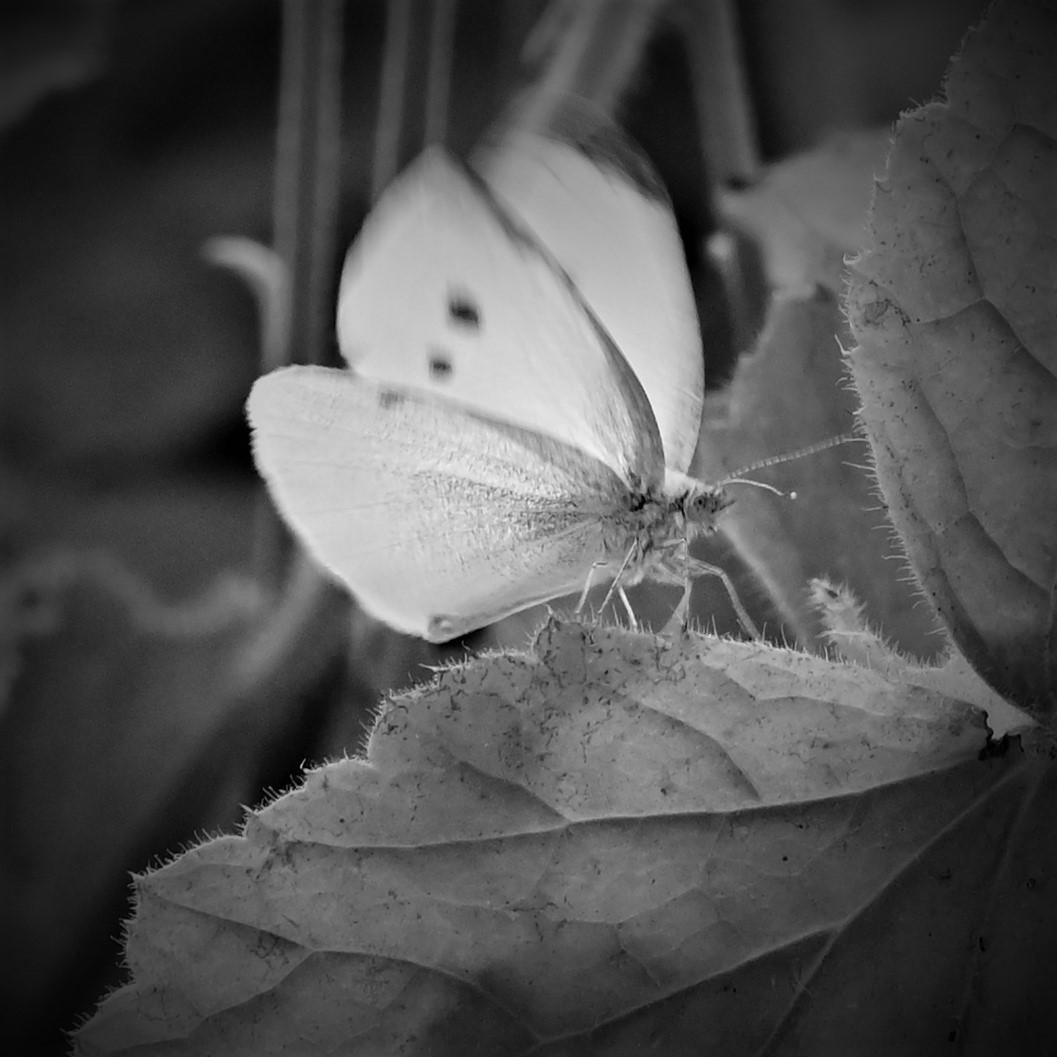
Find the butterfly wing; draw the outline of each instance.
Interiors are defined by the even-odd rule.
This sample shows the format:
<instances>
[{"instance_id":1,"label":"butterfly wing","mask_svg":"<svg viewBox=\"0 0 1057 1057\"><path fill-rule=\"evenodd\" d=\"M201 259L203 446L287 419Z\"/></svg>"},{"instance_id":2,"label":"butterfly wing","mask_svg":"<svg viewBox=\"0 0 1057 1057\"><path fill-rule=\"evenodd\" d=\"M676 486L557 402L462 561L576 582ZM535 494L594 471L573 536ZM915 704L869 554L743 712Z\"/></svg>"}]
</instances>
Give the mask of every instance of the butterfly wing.
<instances>
[{"instance_id":1,"label":"butterfly wing","mask_svg":"<svg viewBox=\"0 0 1057 1057\"><path fill-rule=\"evenodd\" d=\"M607 466L566 443L506 423L492 421L424 394L327 368L290 366L257 380L247 403L255 460L281 513L321 563L348 584L366 610L397 629L441 642L534 604L582 588L594 561L606 557L602 526L627 500L626 488Z\"/></svg>"},{"instance_id":2,"label":"butterfly wing","mask_svg":"<svg viewBox=\"0 0 1057 1057\"><path fill-rule=\"evenodd\" d=\"M343 355L358 374L436 393L478 411L573 444L611 467L625 482L661 485L665 455L649 403L638 379L555 260L499 208L485 187L440 148L429 148L388 188L367 220L347 257L339 293L338 334Z\"/></svg>"},{"instance_id":3,"label":"butterfly wing","mask_svg":"<svg viewBox=\"0 0 1057 1057\"><path fill-rule=\"evenodd\" d=\"M662 440L667 466L684 474L688 470L698 441L704 386L704 369L700 329L683 247L667 193L647 157L601 111L582 100L566 97L547 115L546 130L534 131L518 124L473 160L493 191L513 215L521 219L559 261L635 372L649 399Z\"/></svg>"}]
</instances>

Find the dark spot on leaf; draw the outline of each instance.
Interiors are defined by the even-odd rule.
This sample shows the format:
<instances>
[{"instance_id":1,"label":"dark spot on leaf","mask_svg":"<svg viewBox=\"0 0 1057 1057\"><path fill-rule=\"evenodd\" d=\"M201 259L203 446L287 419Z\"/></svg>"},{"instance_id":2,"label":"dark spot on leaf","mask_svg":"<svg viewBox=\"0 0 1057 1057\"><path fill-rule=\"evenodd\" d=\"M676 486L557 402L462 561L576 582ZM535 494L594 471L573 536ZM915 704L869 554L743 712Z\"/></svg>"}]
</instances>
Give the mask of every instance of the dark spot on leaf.
<instances>
[{"instance_id":1,"label":"dark spot on leaf","mask_svg":"<svg viewBox=\"0 0 1057 1057\"><path fill-rule=\"evenodd\" d=\"M480 310L476 304L467 294L453 294L449 297L448 306L449 316L454 324L472 329L479 329L481 322Z\"/></svg>"},{"instance_id":2,"label":"dark spot on leaf","mask_svg":"<svg viewBox=\"0 0 1057 1057\"><path fill-rule=\"evenodd\" d=\"M379 406L384 409L388 409L398 405L403 402L404 398L403 394L390 390L380 390L378 396Z\"/></svg>"}]
</instances>

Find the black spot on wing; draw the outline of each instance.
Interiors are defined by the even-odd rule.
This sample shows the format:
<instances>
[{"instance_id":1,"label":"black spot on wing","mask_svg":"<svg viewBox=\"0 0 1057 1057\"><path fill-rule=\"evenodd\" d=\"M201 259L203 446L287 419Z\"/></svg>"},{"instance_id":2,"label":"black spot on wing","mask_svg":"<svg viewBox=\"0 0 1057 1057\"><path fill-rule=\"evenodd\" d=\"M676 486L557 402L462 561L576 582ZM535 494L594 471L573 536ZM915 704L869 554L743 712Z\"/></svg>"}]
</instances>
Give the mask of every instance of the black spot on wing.
<instances>
[{"instance_id":1,"label":"black spot on wing","mask_svg":"<svg viewBox=\"0 0 1057 1057\"><path fill-rule=\"evenodd\" d=\"M450 294L448 301L448 312L450 321L457 327L473 330L478 330L481 326L481 314L479 306L473 298L465 293L459 292Z\"/></svg>"},{"instance_id":2,"label":"black spot on wing","mask_svg":"<svg viewBox=\"0 0 1057 1057\"><path fill-rule=\"evenodd\" d=\"M432 380L445 380L451 377L454 365L451 355L442 349L430 348L429 353L429 373Z\"/></svg>"}]
</instances>

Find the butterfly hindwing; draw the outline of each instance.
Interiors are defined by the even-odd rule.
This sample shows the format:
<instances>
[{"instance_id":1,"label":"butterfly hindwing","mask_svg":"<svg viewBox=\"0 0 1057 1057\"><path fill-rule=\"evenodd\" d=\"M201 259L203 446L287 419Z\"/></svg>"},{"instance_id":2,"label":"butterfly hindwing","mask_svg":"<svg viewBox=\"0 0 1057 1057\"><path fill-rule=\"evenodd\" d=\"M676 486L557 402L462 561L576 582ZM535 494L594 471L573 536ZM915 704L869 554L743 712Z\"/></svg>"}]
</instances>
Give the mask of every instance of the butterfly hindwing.
<instances>
[{"instance_id":1,"label":"butterfly hindwing","mask_svg":"<svg viewBox=\"0 0 1057 1057\"><path fill-rule=\"evenodd\" d=\"M279 509L321 563L348 584L366 610L398 629L440 642L541 601L580 589L605 548L603 525L626 500L626 488L607 466L566 443L505 423L495 422L414 391L322 367L290 367L264 376L255 383L248 404L256 462Z\"/></svg>"}]
</instances>

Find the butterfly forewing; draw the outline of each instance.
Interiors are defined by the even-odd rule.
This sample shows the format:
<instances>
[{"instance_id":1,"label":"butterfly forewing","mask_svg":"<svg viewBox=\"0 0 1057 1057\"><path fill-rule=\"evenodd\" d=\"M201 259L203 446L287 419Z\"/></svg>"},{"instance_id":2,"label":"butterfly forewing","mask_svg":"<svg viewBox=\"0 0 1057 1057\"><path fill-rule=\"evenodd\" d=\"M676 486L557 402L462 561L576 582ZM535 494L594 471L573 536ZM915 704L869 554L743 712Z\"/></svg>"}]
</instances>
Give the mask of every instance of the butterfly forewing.
<instances>
[{"instance_id":1,"label":"butterfly forewing","mask_svg":"<svg viewBox=\"0 0 1057 1057\"><path fill-rule=\"evenodd\" d=\"M653 412L636 376L554 259L498 206L487 190L440 148L430 148L390 187L369 217L347 257L339 298L338 329L342 352L354 370L366 376L428 391L482 413L568 442L608 465L626 482L661 485L665 458Z\"/></svg>"},{"instance_id":2,"label":"butterfly forewing","mask_svg":"<svg viewBox=\"0 0 1057 1057\"><path fill-rule=\"evenodd\" d=\"M321 563L347 583L366 610L397 629L436 640L447 639L535 603L580 589L605 549L601 525L626 503L626 488L606 465L569 444L499 421L492 421L417 392L326 368L290 367L257 380L248 403L256 461L281 512Z\"/></svg>"},{"instance_id":3,"label":"butterfly forewing","mask_svg":"<svg viewBox=\"0 0 1057 1057\"><path fill-rule=\"evenodd\" d=\"M546 127L538 132L516 125L478 154L473 161L496 195L532 232L562 265L634 371L646 392L662 439L667 467L686 473L698 442L705 375L700 330L682 243L667 193L647 158L635 144L599 110L578 99L564 99L548 116Z\"/></svg>"}]
</instances>

